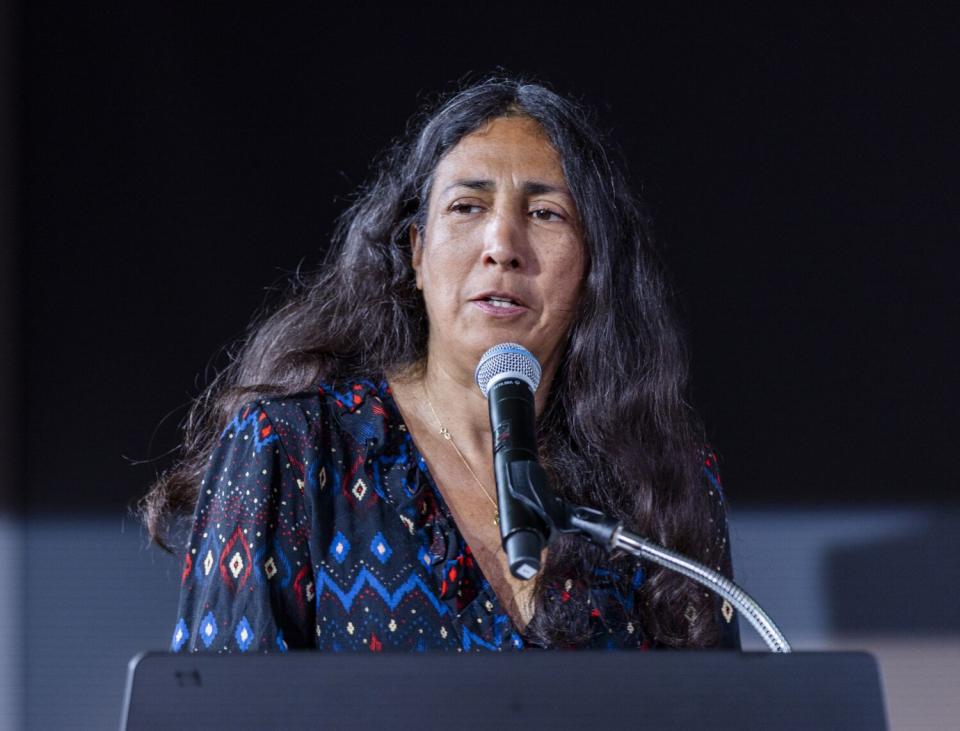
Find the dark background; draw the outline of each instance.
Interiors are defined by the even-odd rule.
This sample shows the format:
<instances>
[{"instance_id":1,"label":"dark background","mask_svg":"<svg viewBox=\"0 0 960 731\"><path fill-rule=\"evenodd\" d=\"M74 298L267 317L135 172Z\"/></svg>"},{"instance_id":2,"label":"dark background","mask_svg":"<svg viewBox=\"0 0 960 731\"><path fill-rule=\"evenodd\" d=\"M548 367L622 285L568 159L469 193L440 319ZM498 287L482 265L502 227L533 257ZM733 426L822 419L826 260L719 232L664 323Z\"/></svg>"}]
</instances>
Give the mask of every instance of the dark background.
<instances>
[{"instance_id":1,"label":"dark background","mask_svg":"<svg viewBox=\"0 0 960 731\"><path fill-rule=\"evenodd\" d=\"M373 6L241 9L227 4L174 8L148 4L56 3L45 0L19 6L18 62L11 62L15 108L6 156L20 173L4 267L15 273L4 325L15 335L6 433L23 456L12 501L33 514L116 514L132 503L169 462L185 409L273 287L298 266L314 268L347 197L365 179L373 156L401 131L410 115L465 74L504 70L530 74L593 105L651 205L693 350L693 398L720 453L732 504L821 505L956 501L958 263L958 28L954 15L879 7L731 13L728 9L573 13L558 6L452 6L384 11Z\"/></svg>"}]
</instances>

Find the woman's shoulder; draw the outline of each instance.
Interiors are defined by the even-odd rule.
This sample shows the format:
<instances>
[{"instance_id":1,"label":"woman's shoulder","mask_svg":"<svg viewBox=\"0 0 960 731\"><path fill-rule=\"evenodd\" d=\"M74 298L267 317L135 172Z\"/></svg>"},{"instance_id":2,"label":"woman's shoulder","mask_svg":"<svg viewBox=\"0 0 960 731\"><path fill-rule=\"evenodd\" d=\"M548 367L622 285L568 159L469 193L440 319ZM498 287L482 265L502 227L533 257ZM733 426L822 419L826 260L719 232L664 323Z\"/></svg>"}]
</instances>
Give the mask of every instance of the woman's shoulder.
<instances>
[{"instance_id":1,"label":"woman's shoulder","mask_svg":"<svg viewBox=\"0 0 960 731\"><path fill-rule=\"evenodd\" d=\"M306 389L291 394L257 396L246 401L237 410L229 426L235 428L244 423L267 418L271 421L297 421L308 423L331 414L353 413L362 410L363 405L369 400L382 403L385 398L389 398L389 387L385 381L368 378L350 378L316 382Z\"/></svg>"},{"instance_id":2,"label":"woman's shoulder","mask_svg":"<svg viewBox=\"0 0 960 731\"><path fill-rule=\"evenodd\" d=\"M237 412L225 430L235 434L250 431L257 443L276 440L286 448L299 452L321 439L339 441L347 434L362 445L371 439L381 440L386 429L386 422L395 421L397 414L387 382L383 379L355 377L316 382L308 389L292 394L256 398L245 403Z\"/></svg>"}]
</instances>

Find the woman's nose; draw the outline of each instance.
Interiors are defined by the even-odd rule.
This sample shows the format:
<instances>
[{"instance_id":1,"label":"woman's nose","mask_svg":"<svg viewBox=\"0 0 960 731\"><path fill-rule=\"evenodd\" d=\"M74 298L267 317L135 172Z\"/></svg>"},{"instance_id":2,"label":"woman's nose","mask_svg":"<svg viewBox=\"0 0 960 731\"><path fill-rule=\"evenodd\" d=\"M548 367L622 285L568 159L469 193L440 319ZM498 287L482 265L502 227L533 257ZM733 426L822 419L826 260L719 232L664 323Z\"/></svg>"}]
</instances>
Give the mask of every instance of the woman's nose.
<instances>
[{"instance_id":1,"label":"woman's nose","mask_svg":"<svg viewBox=\"0 0 960 731\"><path fill-rule=\"evenodd\" d=\"M523 250L524 222L518 215L511 212L503 211L497 211L488 221L484 231L483 263L508 269L517 269L523 265Z\"/></svg>"}]
</instances>

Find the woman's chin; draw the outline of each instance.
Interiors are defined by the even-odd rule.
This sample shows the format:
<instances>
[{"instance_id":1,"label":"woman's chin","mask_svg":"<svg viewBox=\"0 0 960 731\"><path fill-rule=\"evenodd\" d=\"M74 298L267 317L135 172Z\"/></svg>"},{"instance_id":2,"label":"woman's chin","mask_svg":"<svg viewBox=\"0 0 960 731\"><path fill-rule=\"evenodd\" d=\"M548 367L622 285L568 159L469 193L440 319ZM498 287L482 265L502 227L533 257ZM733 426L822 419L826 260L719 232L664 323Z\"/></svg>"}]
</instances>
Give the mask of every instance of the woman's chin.
<instances>
[{"instance_id":1,"label":"woman's chin","mask_svg":"<svg viewBox=\"0 0 960 731\"><path fill-rule=\"evenodd\" d=\"M449 363L456 363L459 368L473 372L485 352L496 345L509 342L519 344L529 349L536 355L536 351L528 343L528 330L524 328L486 327L482 328L472 327L461 333L446 337L442 341L431 344L430 351L433 357Z\"/></svg>"}]
</instances>

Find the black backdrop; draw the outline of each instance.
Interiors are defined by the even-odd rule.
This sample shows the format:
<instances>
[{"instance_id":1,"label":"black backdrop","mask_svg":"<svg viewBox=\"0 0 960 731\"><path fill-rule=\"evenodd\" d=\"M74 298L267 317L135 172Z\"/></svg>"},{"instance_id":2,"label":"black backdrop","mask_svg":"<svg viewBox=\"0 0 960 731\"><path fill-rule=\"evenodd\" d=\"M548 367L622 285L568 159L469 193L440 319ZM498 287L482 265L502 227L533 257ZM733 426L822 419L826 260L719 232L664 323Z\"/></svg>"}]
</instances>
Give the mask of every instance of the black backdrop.
<instances>
[{"instance_id":1,"label":"black backdrop","mask_svg":"<svg viewBox=\"0 0 960 731\"><path fill-rule=\"evenodd\" d=\"M730 14L728 10L575 12L556 6L439 5L418 10L326 7L244 9L230 4L174 9L162 4L37 2L22 5L20 147L24 175L20 290L25 404L26 508L37 512L115 511L131 503L170 459L187 402L225 358L219 349L238 336L271 287L299 265L314 267L346 198L366 176L370 161L425 101L469 72L507 71L531 74L594 105L652 206L693 349L693 397L721 453L729 498L735 504L825 504L954 499L957 391L958 263L957 25L954 16L900 13L884 8Z\"/></svg>"}]
</instances>

